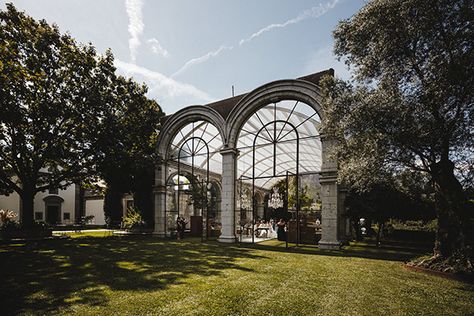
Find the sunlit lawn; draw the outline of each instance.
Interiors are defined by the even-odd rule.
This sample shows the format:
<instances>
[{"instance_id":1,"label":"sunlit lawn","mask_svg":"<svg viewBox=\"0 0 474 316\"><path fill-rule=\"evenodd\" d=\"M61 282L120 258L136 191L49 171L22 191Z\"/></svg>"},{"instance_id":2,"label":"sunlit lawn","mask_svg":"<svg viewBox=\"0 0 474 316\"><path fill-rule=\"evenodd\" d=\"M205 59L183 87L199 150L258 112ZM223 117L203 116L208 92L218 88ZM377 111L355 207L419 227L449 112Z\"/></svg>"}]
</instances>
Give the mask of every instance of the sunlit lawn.
<instances>
[{"instance_id":1,"label":"sunlit lawn","mask_svg":"<svg viewBox=\"0 0 474 316\"><path fill-rule=\"evenodd\" d=\"M414 249L401 249L394 246L381 250L362 244L356 245L343 252L326 252L307 247L285 250L284 245L275 241L252 247L224 245L211 242L203 245L199 240L169 241L146 237L90 237L48 241L26 244L0 245L0 266L3 278L0 283L1 315L19 314L138 315L366 315L474 315L474 287L463 283L405 270L402 260L415 255Z\"/></svg>"}]
</instances>

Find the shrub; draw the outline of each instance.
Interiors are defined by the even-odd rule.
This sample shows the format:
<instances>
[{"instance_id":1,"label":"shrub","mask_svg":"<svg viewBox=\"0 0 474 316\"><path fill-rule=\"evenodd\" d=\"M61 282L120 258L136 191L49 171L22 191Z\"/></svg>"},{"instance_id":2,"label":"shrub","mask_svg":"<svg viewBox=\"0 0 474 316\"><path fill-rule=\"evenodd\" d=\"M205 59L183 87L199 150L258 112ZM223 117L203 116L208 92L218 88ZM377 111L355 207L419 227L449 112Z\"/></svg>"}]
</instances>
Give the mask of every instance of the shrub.
<instances>
[{"instance_id":1,"label":"shrub","mask_svg":"<svg viewBox=\"0 0 474 316\"><path fill-rule=\"evenodd\" d=\"M0 228L0 234L2 238L7 240L17 238L35 238L52 237L52 230L48 224L44 222L39 222L37 221L33 222L33 226L27 229L24 228L22 224L16 221L9 220L3 224Z\"/></svg>"},{"instance_id":2,"label":"shrub","mask_svg":"<svg viewBox=\"0 0 474 316\"><path fill-rule=\"evenodd\" d=\"M127 210L126 215L122 217L122 227L129 230L134 229L139 229L145 227L145 223L138 209L134 207L129 207Z\"/></svg>"},{"instance_id":3,"label":"shrub","mask_svg":"<svg viewBox=\"0 0 474 316\"><path fill-rule=\"evenodd\" d=\"M77 224L82 225L86 225L91 223L95 216L93 215L89 215L87 216L81 216L76 222Z\"/></svg>"},{"instance_id":4,"label":"shrub","mask_svg":"<svg viewBox=\"0 0 474 316\"><path fill-rule=\"evenodd\" d=\"M0 225L3 226L7 224L13 220L16 216L16 215L13 211L0 209Z\"/></svg>"}]
</instances>

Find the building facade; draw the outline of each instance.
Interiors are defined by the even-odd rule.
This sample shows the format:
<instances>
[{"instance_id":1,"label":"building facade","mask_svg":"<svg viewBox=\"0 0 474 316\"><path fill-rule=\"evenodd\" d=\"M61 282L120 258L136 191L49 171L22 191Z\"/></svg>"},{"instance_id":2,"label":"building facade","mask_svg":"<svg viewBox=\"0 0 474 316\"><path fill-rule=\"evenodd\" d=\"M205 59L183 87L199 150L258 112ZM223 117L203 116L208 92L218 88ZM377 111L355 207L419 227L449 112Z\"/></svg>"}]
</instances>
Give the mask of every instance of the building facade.
<instances>
[{"instance_id":1,"label":"building facade","mask_svg":"<svg viewBox=\"0 0 474 316\"><path fill-rule=\"evenodd\" d=\"M42 192L38 192L35 196L34 201L34 220L46 222L52 225L62 224L67 225L75 223L77 217L80 213L80 189L78 185L73 184L63 189L53 189ZM19 220L21 209L21 200L19 195L15 192L8 195L0 195L0 209L10 210L17 214L15 220Z\"/></svg>"}]
</instances>

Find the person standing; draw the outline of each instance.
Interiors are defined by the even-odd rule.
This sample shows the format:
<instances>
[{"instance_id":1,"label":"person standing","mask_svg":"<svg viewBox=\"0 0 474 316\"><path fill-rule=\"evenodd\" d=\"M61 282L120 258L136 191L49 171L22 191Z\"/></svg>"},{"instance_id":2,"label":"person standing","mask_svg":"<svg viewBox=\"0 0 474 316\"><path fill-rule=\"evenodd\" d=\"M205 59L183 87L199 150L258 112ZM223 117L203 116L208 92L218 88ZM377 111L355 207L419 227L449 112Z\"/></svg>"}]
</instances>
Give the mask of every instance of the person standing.
<instances>
[{"instance_id":1,"label":"person standing","mask_svg":"<svg viewBox=\"0 0 474 316\"><path fill-rule=\"evenodd\" d=\"M277 224L277 239L280 241L286 241L286 235L285 230L286 222L282 219L281 218Z\"/></svg>"},{"instance_id":2,"label":"person standing","mask_svg":"<svg viewBox=\"0 0 474 316\"><path fill-rule=\"evenodd\" d=\"M180 240L184 238L185 226L186 228L187 221L183 218L179 216L178 217L176 221L177 232L177 236L178 240Z\"/></svg>"}]
</instances>

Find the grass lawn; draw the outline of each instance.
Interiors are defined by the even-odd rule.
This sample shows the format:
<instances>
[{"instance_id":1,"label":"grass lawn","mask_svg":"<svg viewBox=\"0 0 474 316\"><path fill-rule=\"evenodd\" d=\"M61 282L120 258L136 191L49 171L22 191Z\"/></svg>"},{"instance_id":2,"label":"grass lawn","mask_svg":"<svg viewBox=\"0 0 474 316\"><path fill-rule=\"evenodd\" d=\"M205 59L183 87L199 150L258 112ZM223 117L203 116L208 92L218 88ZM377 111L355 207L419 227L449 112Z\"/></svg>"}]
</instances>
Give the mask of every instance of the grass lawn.
<instances>
[{"instance_id":1,"label":"grass lawn","mask_svg":"<svg viewBox=\"0 0 474 316\"><path fill-rule=\"evenodd\" d=\"M379 250L366 244L353 245L344 251L323 251L310 247L293 248L287 251L282 243L271 241L256 246L224 245L212 242L202 243L196 239L186 239L180 242L133 236L97 238L102 234L92 236L75 234L73 239L0 245L0 267L2 274L0 285L1 315L23 314L132 315L314 315L474 315L474 287L460 282L406 270L401 261L417 254L416 248L400 248L395 244Z\"/></svg>"}]
</instances>

